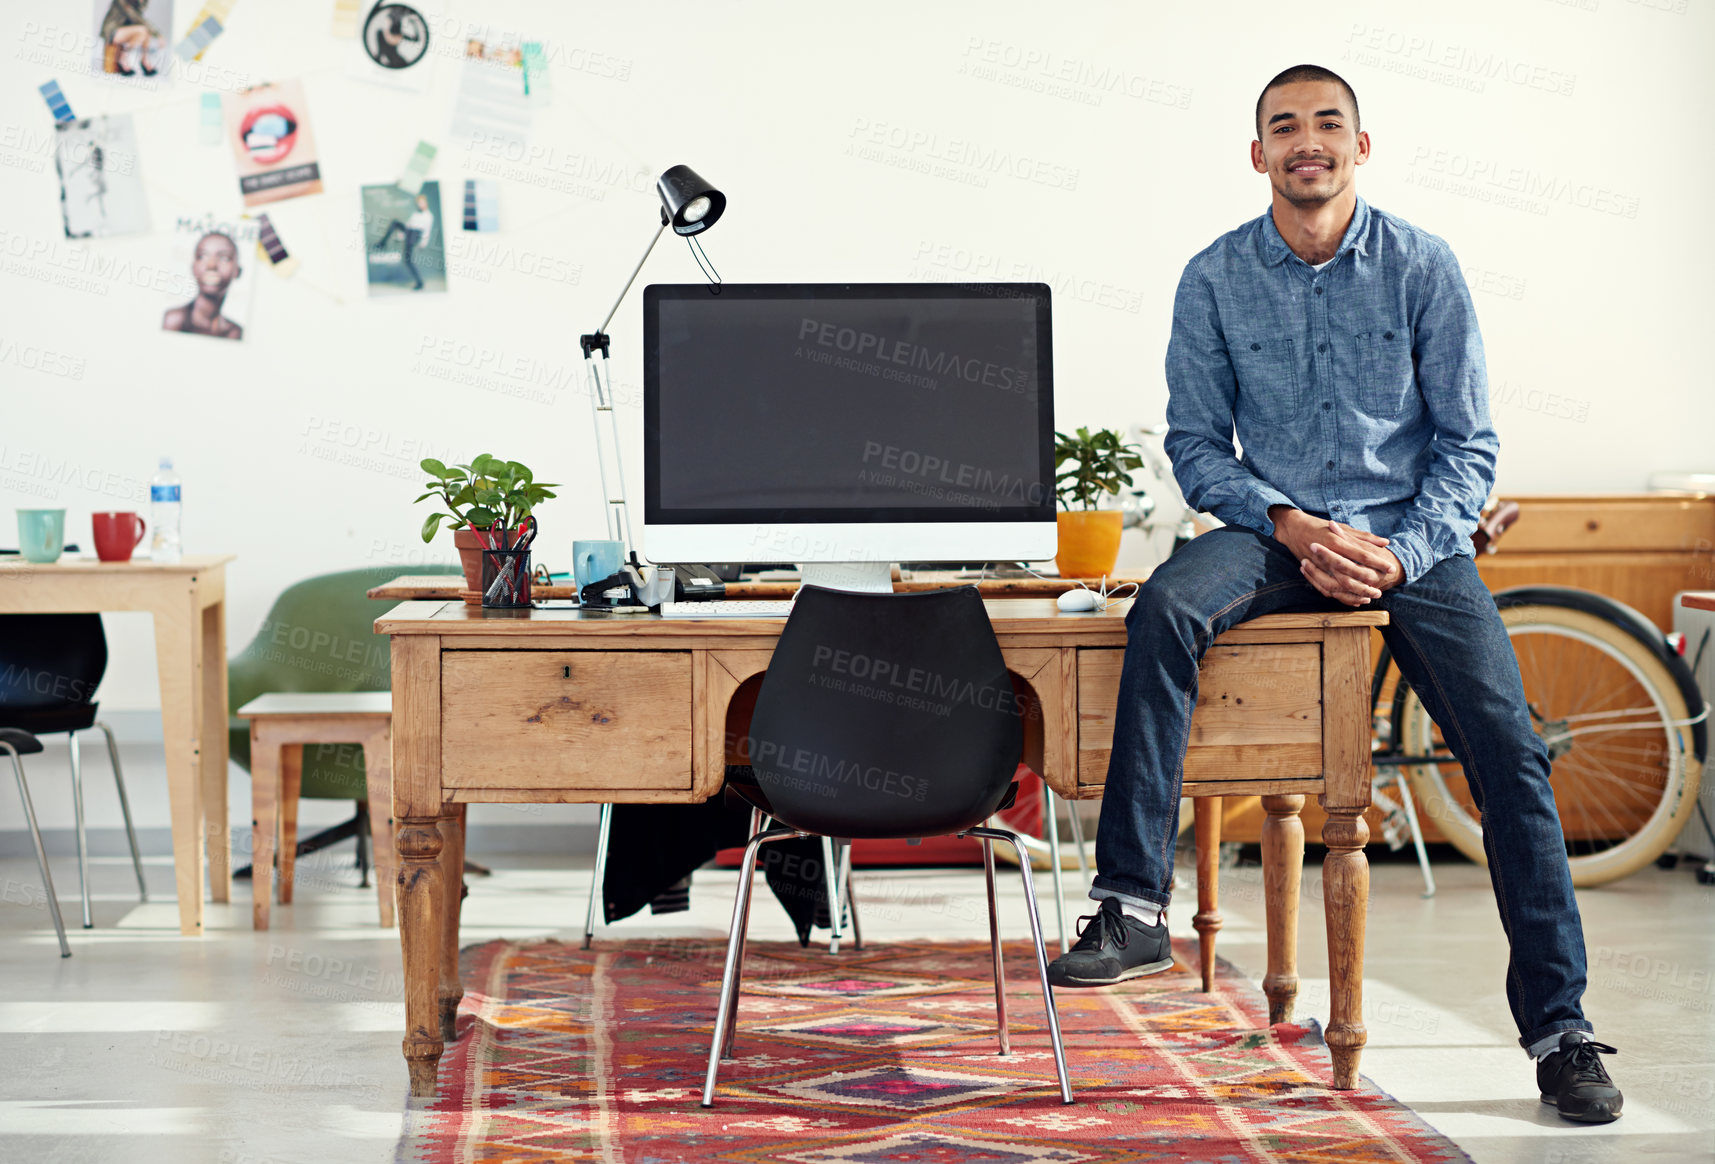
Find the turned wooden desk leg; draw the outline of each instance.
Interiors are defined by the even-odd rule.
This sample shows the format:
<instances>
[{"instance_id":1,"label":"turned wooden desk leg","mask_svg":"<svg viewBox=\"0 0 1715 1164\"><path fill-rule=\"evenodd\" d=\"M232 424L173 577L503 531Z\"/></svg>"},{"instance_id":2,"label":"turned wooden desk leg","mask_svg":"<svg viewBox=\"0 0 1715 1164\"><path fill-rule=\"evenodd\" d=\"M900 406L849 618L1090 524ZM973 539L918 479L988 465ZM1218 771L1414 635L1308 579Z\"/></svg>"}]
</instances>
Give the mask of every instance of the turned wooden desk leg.
<instances>
[{"instance_id":1,"label":"turned wooden desk leg","mask_svg":"<svg viewBox=\"0 0 1715 1164\"><path fill-rule=\"evenodd\" d=\"M1368 1035L1362 1020L1362 981L1369 881L1369 869L1364 850L1369 831L1360 807L1330 807L1321 835L1328 850L1324 865L1324 891L1329 953L1331 1006L1330 1021L1325 1036L1331 1052L1335 1089L1350 1089L1358 1086L1359 1057Z\"/></svg>"},{"instance_id":2,"label":"turned wooden desk leg","mask_svg":"<svg viewBox=\"0 0 1715 1164\"><path fill-rule=\"evenodd\" d=\"M1262 985L1269 1002L1270 1025L1291 1021L1299 983L1296 961L1298 926L1304 850L1304 830L1300 814L1305 799L1303 795L1272 795L1261 798L1266 814L1261 835L1267 940L1267 969Z\"/></svg>"},{"instance_id":3,"label":"turned wooden desk leg","mask_svg":"<svg viewBox=\"0 0 1715 1164\"><path fill-rule=\"evenodd\" d=\"M466 806L447 804L438 823L444 844L440 854L441 876L444 895L442 918L442 947L439 971L438 1002L442 1041L451 1042L456 1038L456 1017L463 994L460 976L458 935L462 901L465 891L463 876L464 830Z\"/></svg>"},{"instance_id":4,"label":"turned wooden desk leg","mask_svg":"<svg viewBox=\"0 0 1715 1164\"><path fill-rule=\"evenodd\" d=\"M413 1097L430 1097L436 1093L438 1062L443 1050L439 1005L440 965L444 941L442 861L443 841L437 818L406 818L397 821L395 836L398 859L398 887L397 908L403 959L407 1031L402 1043Z\"/></svg>"},{"instance_id":5,"label":"turned wooden desk leg","mask_svg":"<svg viewBox=\"0 0 1715 1164\"><path fill-rule=\"evenodd\" d=\"M1197 872L1198 912L1194 915L1193 924L1199 936L1202 988L1204 992L1212 991L1214 982L1216 935L1224 923L1218 908L1218 884L1222 809L1224 801L1219 797L1198 797L1193 800Z\"/></svg>"}]
</instances>

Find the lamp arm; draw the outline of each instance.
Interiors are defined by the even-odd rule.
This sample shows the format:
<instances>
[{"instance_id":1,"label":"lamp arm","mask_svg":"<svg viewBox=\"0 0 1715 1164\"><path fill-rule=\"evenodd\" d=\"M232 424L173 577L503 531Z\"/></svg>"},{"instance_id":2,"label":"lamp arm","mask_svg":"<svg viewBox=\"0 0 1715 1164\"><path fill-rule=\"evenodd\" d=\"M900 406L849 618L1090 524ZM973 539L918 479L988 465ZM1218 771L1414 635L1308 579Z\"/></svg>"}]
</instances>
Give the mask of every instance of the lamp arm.
<instances>
[{"instance_id":1,"label":"lamp arm","mask_svg":"<svg viewBox=\"0 0 1715 1164\"><path fill-rule=\"evenodd\" d=\"M624 298L640 272L668 223L664 214L662 222L652 237L648 246L634 268L606 317L596 331L597 334L605 333L606 328L616 314Z\"/></svg>"}]
</instances>

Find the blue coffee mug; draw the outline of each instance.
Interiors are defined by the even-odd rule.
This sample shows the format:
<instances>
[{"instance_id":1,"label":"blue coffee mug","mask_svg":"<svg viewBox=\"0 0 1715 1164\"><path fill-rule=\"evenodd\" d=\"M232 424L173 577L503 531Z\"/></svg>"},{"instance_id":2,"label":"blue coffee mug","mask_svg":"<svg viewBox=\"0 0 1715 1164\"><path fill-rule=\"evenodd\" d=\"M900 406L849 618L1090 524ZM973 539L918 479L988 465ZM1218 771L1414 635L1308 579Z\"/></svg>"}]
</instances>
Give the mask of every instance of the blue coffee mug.
<instances>
[{"instance_id":1,"label":"blue coffee mug","mask_svg":"<svg viewBox=\"0 0 1715 1164\"><path fill-rule=\"evenodd\" d=\"M623 542L616 540L575 540L573 544L574 562L574 579L580 593L586 585L609 577L620 570L623 559Z\"/></svg>"},{"instance_id":2,"label":"blue coffee mug","mask_svg":"<svg viewBox=\"0 0 1715 1164\"><path fill-rule=\"evenodd\" d=\"M64 545L65 509L27 509L19 508L17 514L21 554L30 562L45 564L54 562L60 558Z\"/></svg>"}]
</instances>

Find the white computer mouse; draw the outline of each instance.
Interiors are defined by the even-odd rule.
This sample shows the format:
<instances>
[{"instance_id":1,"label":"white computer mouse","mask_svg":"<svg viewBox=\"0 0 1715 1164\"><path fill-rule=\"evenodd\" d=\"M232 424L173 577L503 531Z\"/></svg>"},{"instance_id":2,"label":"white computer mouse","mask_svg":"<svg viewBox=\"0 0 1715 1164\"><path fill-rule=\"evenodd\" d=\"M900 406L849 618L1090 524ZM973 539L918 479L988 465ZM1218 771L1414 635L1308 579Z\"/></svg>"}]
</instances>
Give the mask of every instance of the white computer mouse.
<instances>
[{"instance_id":1,"label":"white computer mouse","mask_svg":"<svg viewBox=\"0 0 1715 1164\"><path fill-rule=\"evenodd\" d=\"M1084 588L1074 588L1060 594L1056 599L1059 610L1066 612L1088 612L1096 610L1100 603L1100 596L1094 591Z\"/></svg>"}]
</instances>

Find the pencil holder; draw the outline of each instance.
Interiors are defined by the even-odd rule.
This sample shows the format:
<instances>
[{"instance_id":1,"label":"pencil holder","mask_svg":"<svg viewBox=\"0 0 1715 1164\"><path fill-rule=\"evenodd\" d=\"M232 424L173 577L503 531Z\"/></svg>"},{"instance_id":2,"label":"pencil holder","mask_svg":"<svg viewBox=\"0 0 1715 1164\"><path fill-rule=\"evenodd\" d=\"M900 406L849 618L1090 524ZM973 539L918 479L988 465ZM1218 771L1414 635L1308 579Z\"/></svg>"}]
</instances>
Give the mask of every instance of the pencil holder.
<instances>
[{"instance_id":1,"label":"pencil holder","mask_svg":"<svg viewBox=\"0 0 1715 1164\"><path fill-rule=\"evenodd\" d=\"M483 607L505 609L526 608L531 606L531 552L527 550L482 550L481 590Z\"/></svg>"}]
</instances>

